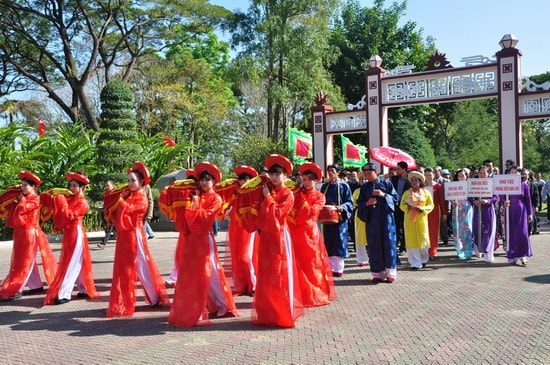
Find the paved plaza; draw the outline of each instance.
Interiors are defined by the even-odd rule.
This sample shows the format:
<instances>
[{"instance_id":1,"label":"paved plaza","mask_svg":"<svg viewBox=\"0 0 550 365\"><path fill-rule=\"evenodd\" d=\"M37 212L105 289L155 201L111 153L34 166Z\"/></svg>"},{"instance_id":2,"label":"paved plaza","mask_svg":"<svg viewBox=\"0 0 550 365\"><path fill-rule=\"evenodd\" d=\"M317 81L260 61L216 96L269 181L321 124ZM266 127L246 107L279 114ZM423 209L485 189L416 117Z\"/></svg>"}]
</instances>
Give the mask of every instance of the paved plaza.
<instances>
[{"instance_id":1,"label":"paved plaza","mask_svg":"<svg viewBox=\"0 0 550 365\"><path fill-rule=\"evenodd\" d=\"M140 289L136 312L133 318L105 319L111 280L114 240L102 251L96 245L103 233L90 233L95 280L102 299L92 301L76 299L65 305L42 307L44 294L28 296L16 301L0 304L0 358L3 364L550 364L550 225L545 224L540 235L532 237L534 255L526 267L507 265L502 248L497 251L496 262L490 266L478 258L464 262L456 259L452 247L441 247L439 260L433 261L424 269L412 271L405 265L399 268L397 281L392 284L382 283L375 285L370 283L368 269L357 266L352 252L343 277L335 279L337 298L331 305L307 310L294 329L263 328L252 325L250 321L252 297L238 297L236 301L241 317L216 319L212 326L178 329L167 324L168 308L148 308L143 299L143 294ZM151 251L163 275L167 278L173 264L173 257L177 236L176 232L157 232L156 238L150 241ZM0 246L0 277L6 277L11 253L11 242L2 242ZM226 232L222 231L218 236L220 254L224 251ZM60 248L59 240L53 240L52 245L57 256Z\"/></svg>"}]
</instances>

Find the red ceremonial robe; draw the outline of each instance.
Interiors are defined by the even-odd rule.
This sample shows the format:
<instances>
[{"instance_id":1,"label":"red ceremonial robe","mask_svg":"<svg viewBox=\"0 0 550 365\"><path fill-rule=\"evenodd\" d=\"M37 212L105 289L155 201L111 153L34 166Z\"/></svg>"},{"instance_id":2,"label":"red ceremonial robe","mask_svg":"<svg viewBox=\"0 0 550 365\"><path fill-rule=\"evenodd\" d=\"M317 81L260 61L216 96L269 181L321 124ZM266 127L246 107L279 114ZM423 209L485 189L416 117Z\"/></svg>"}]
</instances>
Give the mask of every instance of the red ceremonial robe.
<instances>
[{"instance_id":1,"label":"red ceremonial robe","mask_svg":"<svg viewBox=\"0 0 550 365\"><path fill-rule=\"evenodd\" d=\"M326 249L317 222L319 212L325 204L325 195L315 189L307 191L301 190L295 194L295 203L289 219L289 226L293 245L299 284L303 305L307 307L321 306L328 304L335 299L334 283Z\"/></svg>"},{"instance_id":2,"label":"red ceremonial robe","mask_svg":"<svg viewBox=\"0 0 550 365\"><path fill-rule=\"evenodd\" d=\"M185 209L184 217L177 216L177 219L185 219L187 230L180 232L178 246L181 251L181 258L178 258L178 278L176 284L173 301L168 320L169 323L178 327L191 327L195 325L201 325L212 324L208 320L208 312L214 312L222 310L238 315L229 284L226 278L220 262L212 229L213 222L221 207L222 201L217 193L211 191L200 195L200 203L198 208L191 205Z\"/></svg>"},{"instance_id":3,"label":"red ceremonial robe","mask_svg":"<svg viewBox=\"0 0 550 365\"><path fill-rule=\"evenodd\" d=\"M62 194L58 194L54 196L54 212L53 217L55 226L63 229L62 244L59 266L53 282L49 287L48 292L44 301L44 305L53 304L57 298L63 283L67 275L70 275L69 271L71 262L76 252L82 250L80 274L78 278L81 284L86 288L86 292L91 299L96 299L100 297L95 287L92 267L92 263L88 240L83 224L83 218L90 208L85 196L72 196L68 198Z\"/></svg>"},{"instance_id":4,"label":"red ceremonial robe","mask_svg":"<svg viewBox=\"0 0 550 365\"><path fill-rule=\"evenodd\" d=\"M14 228L13 239L13 248L10 269L7 276L3 282L0 291L0 297L12 297L23 289L33 268L38 272L36 261L36 251L40 250L44 274L47 284L52 283L57 267L57 263L54 255L46 236L39 226L40 204L40 199L38 195L34 194L29 194L17 203L11 204L7 207L8 211L6 226Z\"/></svg>"},{"instance_id":5,"label":"red ceremonial robe","mask_svg":"<svg viewBox=\"0 0 550 365\"><path fill-rule=\"evenodd\" d=\"M443 187L440 183L434 182L432 186L433 191L432 196L434 205L434 209L428 214L428 224L430 244L429 251L429 256L433 257L437 256L439 236L440 236L440 231L441 215L448 215L445 202L444 196Z\"/></svg>"},{"instance_id":6,"label":"red ceremonial robe","mask_svg":"<svg viewBox=\"0 0 550 365\"><path fill-rule=\"evenodd\" d=\"M231 272L234 288L235 295L254 294L256 283L257 247L255 247L255 238L258 236L256 232L249 232L242 227L239 223L235 207L230 211L230 222L228 226L228 238L230 250L231 264Z\"/></svg>"},{"instance_id":7,"label":"red ceremonial robe","mask_svg":"<svg viewBox=\"0 0 550 365\"><path fill-rule=\"evenodd\" d=\"M114 219L114 224L117 234L115 253L114 257L112 285L107 312L107 317L131 317L135 311L136 295L135 281L139 279L142 283L144 290L146 302L151 305L161 304L166 306L170 304L164 281L151 255L146 239L143 222L143 218L147 211L148 205L147 195L141 190L132 192L128 198L119 202ZM146 273L147 277L139 277L142 273ZM150 286L148 291L144 279ZM155 298L154 302L151 298Z\"/></svg>"},{"instance_id":8,"label":"red ceremonial robe","mask_svg":"<svg viewBox=\"0 0 550 365\"><path fill-rule=\"evenodd\" d=\"M271 194L264 197L261 203L256 222L261 232L259 241L257 282L252 311L252 323L259 325L266 326L295 327L295 320L304 314L299 287L296 279L296 267L294 261L292 246L286 218L294 204L294 196L289 188L284 186L271 189Z\"/></svg>"}]
</instances>

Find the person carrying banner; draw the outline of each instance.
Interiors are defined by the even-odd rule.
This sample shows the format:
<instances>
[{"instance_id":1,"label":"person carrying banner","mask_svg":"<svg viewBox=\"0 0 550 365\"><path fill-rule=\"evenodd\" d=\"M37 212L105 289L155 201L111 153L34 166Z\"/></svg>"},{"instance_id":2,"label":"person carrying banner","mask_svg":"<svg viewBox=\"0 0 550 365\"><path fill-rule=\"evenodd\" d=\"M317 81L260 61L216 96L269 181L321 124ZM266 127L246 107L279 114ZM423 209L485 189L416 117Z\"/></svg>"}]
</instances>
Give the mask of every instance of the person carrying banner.
<instances>
[{"instance_id":1,"label":"person carrying banner","mask_svg":"<svg viewBox=\"0 0 550 365\"><path fill-rule=\"evenodd\" d=\"M530 193L529 185L525 182L521 182L520 194L505 196L500 194L500 201L509 212L509 221L504 223L508 226L509 237L506 237L508 247L507 254L507 259L509 264L527 266L527 258L532 256L532 252L529 234L528 224L533 220L533 210ZM508 171L508 174L521 174L522 169L517 166L511 166Z\"/></svg>"},{"instance_id":2,"label":"person carrying banner","mask_svg":"<svg viewBox=\"0 0 550 365\"><path fill-rule=\"evenodd\" d=\"M473 238L474 244L479 256L483 256L485 262L490 263L494 262L494 252L498 246L498 243L496 239L496 216L495 205L499 198L497 195L493 195L479 198L467 198L474 207L473 218ZM486 166L481 166L478 171L478 179L486 179L490 177L489 173L490 169Z\"/></svg>"}]
</instances>

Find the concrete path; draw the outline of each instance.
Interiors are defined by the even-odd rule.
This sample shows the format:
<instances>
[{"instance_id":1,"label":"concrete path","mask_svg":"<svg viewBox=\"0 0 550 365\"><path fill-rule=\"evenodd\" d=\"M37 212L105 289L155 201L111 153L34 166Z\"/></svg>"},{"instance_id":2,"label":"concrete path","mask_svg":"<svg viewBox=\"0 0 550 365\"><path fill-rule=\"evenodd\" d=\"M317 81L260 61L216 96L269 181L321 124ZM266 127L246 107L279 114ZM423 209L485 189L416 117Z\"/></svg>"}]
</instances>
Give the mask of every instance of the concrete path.
<instances>
[{"instance_id":1,"label":"concrete path","mask_svg":"<svg viewBox=\"0 0 550 365\"><path fill-rule=\"evenodd\" d=\"M526 268L507 265L501 248L497 253L496 262L490 266L479 259L464 262L456 260L452 247L443 247L438 261L419 271L413 271L404 266L399 269L397 282L390 284L370 285L368 268L357 267L353 256L346 261L346 271L343 277L335 279L338 299L328 306L307 310L294 329L261 328L250 324L251 297L239 297L236 301L242 317L216 319L213 326L178 329L167 324L168 308L148 308L139 289L136 315L131 319L106 319L105 314L110 290L114 244L112 240L103 251L96 247L103 233L90 233L96 285L102 296L100 300L73 300L66 305L42 307L43 295L25 296L19 300L0 304L0 362L6 364L313 364L550 364L550 225L546 224L540 235L532 237L534 255ZM173 257L177 236L176 232L157 232L156 238L150 241L151 251L163 275L167 278L173 263ZM9 267L11 243L0 243L0 277L4 278ZM222 230L218 237L221 253L227 236ZM55 251L59 255L59 241L51 243Z\"/></svg>"}]
</instances>

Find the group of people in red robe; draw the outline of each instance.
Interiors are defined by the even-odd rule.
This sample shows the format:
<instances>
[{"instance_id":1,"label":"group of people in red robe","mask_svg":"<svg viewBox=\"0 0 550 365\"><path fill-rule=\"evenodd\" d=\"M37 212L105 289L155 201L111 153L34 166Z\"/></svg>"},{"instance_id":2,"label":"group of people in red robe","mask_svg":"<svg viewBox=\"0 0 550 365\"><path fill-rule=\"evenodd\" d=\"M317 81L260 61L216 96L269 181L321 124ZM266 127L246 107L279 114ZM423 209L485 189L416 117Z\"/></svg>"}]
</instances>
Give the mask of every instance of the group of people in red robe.
<instances>
[{"instance_id":1,"label":"group of people in red robe","mask_svg":"<svg viewBox=\"0 0 550 365\"><path fill-rule=\"evenodd\" d=\"M70 172L65 175L70 189L53 189L40 195L37 194L37 187L42 183L41 179L32 172L23 171L18 174L21 183L7 189L0 197L0 216L6 215L6 226L14 228L12 258L9 272L0 289L0 301L9 301L17 299L26 294L45 292L36 261L36 253L40 250L45 278L49 288L43 304L63 304L70 301L76 283L78 291L77 296L94 299L99 298L94 282L91 257L86 233L83 226L83 218L90 208L84 194L89 181L85 174L78 172ZM58 264L46 237L39 224L41 215L53 219L55 231L63 230L62 247Z\"/></svg>"},{"instance_id":2,"label":"group of people in red robe","mask_svg":"<svg viewBox=\"0 0 550 365\"><path fill-rule=\"evenodd\" d=\"M263 326L294 327L296 319L304 314L304 308L329 304L335 297L333 281L326 251L317 223L317 216L324 204L324 195L315 190L315 183L321 179L322 171L315 163L308 163L301 166L300 171L304 181L303 188L286 179L292 170L292 163L283 155L269 155L265 161L266 175L259 175L251 166L238 166L235 170L236 178L221 181L221 173L215 165L202 161L193 170L193 179L174 182L161 193L159 203L164 214L174 221L179 234L175 257L177 277L173 301L168 322L178 327L211 324L210 317L239 316L233 296L244 295L253 296L252 323ZM220 261L214 235L211 228L215 219L224 217L228 213L230 217L228 232L229 247L225 261L231 269L224 269Z\"/></svg>"},{"instance_id":3,"label":"group of people in red robe","mask_svg":"<svg viewBox=\"0 0 550 365\"><path fill-rule=\"evenodd\" d=\"M106 317L128 317L134 315L136 300L136 281L140 282L149 306L170 306L169 323L180 328L209 324L212 317L239 316L234 299L237 295L253 295L252 323L264 326L294 327L296 319L304 314L304 307L327 305L335 298L334 285L325 246L317 222L318 213L325 204L325 196L314 187L322 177L322 169L313 162L300 165L301 187L288 179L293 169L291 162L283 155L269 155L265 161L266 174L260 175L251 166L238 166L235 170L237 178L223 181L219 168L210 162L200 162L194 167L191 180L177 181L162 191L159 202L162 212L174 221L179 234L175 257L175 289L172 304L168 296L165 283L149 251L143 221L149 203L143 188L150 183L149 171L143 162L136 162L128 171L128 183L109 192L104 198L104 211L107 222L112 222L118 232L114 258L112 284ZM21 184L10 188L0 196L0 216L7 216L7 225L14 228L14 246L10 270L0 289L0 300L9 301L27 294L45 292L36 261L37 250L41 252L43 269L48 288L44 304L63 304L70 301L76 284L78 298L97 299L99 295L95 287L88 241L82 220L89 208L84 192L90 181L83 172L70 172L65 175L70 189L54 189L38 195L36 190L42 181L30 171L19 173ZM230 219L228 234L229 248L226 254L230 269L223 269L212 228L215 218L222 219L228 212ZM39 224L40 216L44 219L53 218L54 230L63 232L61 253L58 264Z\"/></svg>"}]
</instances>

